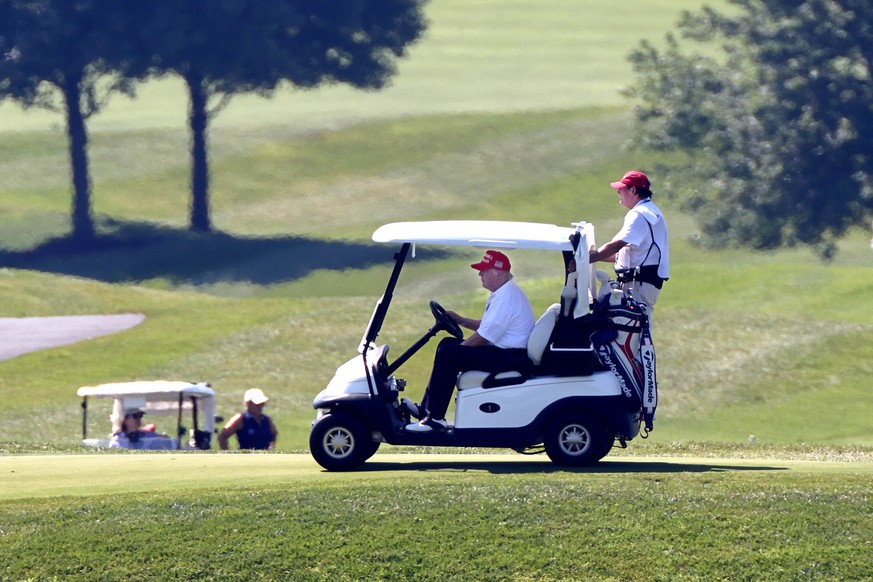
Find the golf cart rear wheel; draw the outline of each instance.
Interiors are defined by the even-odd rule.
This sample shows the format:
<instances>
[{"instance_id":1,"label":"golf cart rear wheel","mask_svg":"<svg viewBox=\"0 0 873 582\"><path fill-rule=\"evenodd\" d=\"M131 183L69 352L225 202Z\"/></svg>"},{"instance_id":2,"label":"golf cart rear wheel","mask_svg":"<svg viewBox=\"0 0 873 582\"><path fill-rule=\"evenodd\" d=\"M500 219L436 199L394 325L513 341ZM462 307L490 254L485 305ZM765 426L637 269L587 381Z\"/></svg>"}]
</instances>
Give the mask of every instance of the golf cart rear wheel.
<instances>
[{"instance_id":1,"label":"golf cart rear wheel","mask_svg":"<svg viewBox=\"0 0 873 582\"><path fill-rule=\"evenodd\" d=\"M360 420L351 415L340 413L330 413L319 420L312 428L309 441L311 454L318 464L330 471L348 471L356 469L373 454L378 447L378 443L373 443L371 433Z\"/></svg>"},{"instance_id":2,"label":"golf cart rear wheel","mask_svg":"<svg viewBox=\"0 0 873 582\"><path fill-rule=\"evenodd\" d=\"M547 454L554 464L565 466L584 466L596 463L608 452L610 443L607 429L601 422L584 413L566 413L557 417L548 425L544 437L544 446Z\"/></svg>"},{"instance_id":3,"label":"golf cart rear wheel","mask_svg":"<svg viewBox=\"0 0 873 582\"><path fill-rule=\"evenodd\" d=\"M373 442L371 438L366 442L369 446L365 448L363 461L365 461L372 457L377 451L379 449L381 442L377 441Z\"/></svg>"}]
</instances>

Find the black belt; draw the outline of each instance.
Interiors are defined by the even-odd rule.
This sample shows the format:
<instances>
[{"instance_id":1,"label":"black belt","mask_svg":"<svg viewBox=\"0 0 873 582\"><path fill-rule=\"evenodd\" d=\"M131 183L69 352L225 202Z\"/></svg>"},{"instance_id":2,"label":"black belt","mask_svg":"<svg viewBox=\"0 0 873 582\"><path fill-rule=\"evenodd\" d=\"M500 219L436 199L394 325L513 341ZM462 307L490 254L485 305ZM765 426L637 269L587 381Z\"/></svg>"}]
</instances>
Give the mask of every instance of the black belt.
<instances>
[{"instance_id":1,"label":"black belt","mask_svg":"<svg viewBox=\"0 0 873 582\"><path fill-rule=\"evenodd\" d=\"M644 266L626 269L615 269L618 283L627 283L637 281L650 284L661 290L665 280L658 275L658 265L647 265Z\"/></svg>"}]
</instances>

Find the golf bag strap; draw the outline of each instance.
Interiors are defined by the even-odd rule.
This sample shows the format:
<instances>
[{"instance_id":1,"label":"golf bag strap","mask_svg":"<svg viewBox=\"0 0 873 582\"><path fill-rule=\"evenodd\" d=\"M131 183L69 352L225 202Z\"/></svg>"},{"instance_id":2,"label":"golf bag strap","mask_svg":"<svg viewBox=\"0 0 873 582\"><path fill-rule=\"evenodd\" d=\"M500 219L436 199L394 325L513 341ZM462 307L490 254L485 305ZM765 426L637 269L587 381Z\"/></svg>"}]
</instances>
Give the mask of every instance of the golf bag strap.
<instances>
[{"instance_id":1,"label":"golf bag strap","mask_svg":"<svg viewBox=\"0 0 873 582\"><path fill-rule=\"evenodd\" d=\"M642 410L642 417L645 435L653 429L653 422L658 398L655 351L650 331L648 315L644 311L641 323L640 360L643 373Z\"/></svg>"}]
</instances>

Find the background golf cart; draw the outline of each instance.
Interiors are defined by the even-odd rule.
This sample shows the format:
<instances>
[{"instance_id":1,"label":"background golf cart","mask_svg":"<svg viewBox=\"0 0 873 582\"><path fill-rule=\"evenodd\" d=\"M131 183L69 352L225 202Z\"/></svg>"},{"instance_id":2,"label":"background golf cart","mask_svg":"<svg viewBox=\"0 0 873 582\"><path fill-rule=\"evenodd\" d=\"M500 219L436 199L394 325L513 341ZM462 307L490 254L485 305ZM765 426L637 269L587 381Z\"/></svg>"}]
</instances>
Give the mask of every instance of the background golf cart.
<instances>
[{"instance_id":1,"label":"background golf cart","mask_svg":"<svg viewBox=\"0 0 873 582\"><path fill-rule=\"evenodd\" d=\"M118 431L124 418L124 411L129 408L139 408L146 413L146 423L160 419L169 419L174 429L158 431L167 434L167 437L144 439L140 448L174 450L207 450L211 448L212 436L215 432L216 422L223 420L215 415L215 393L208 383L195 383L180 381L135 381L82 387L77 390L77 395L82 397L82 445L96 447L109 447L109 438L88 438L89 399L113 399L110 417L111 427L110 436Z\"/></svg>"}]
</instances>

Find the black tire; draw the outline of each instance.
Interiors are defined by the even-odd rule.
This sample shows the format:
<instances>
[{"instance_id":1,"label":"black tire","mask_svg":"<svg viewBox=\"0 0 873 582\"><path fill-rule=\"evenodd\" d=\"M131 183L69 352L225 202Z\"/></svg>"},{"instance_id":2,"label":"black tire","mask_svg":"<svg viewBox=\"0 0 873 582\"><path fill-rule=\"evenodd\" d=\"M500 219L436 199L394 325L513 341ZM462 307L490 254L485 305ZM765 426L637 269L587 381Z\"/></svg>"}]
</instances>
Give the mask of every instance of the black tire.
<instances>
[{"instance_id":1,"label":"black tire","mask_svg":"<svg viewBox=\"0 0 873 582\"><path fill-rule=\"evenodd\" d=\"M371 432L367 428L362 421L351 415L340 413L330 413L319 420L312 428L309 441L311 454L318 464L330 471L350 471L356 469L374 454L379 444L372 442Z\"/></svg>"},{"instance_id":2,"label":"black tire","mask_svg":"<svg viewBox=\"0 0 873 582\"><path fill-rule=\"evenodd\" d=\"M373 441L371 439L366 443L370 445L364 452L365 452L364 456L363 461L365 461L372 457L378 450L382 442L377 441Z\"/></svg>"},{"instance_id":3,"label":"black tire","mask_svg":"<svg viewBox=\"0 0 873 582\"><path fill-rule=\"evenodd\" d=\"M607 439L603 449L599 455L598 460L602 459L604 457L609 454L612 449L614 445L616 440L614 436L610 434Z\"/></svg>"},{"instance_id":4,"label":"black tire","mask_svg":"<svg viewBox=\"0 0 873 582\"><path fill-rule=\"evenodd\" d=\"M602 458L611 448L611 443L607 429L601 422L583 412L561 414L548 424L544 437L544 446L547 454L554 464L564 466L585 466L594 464Z\"/></svg>"}]
</instances>

